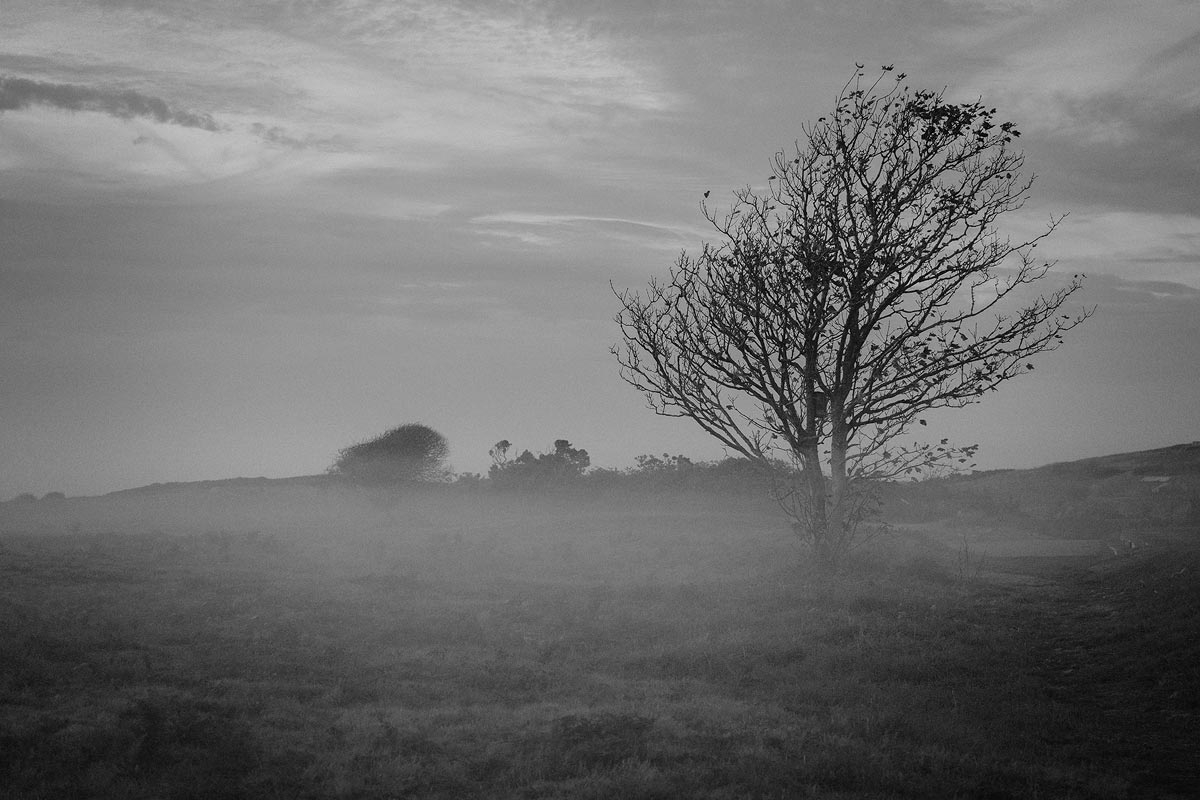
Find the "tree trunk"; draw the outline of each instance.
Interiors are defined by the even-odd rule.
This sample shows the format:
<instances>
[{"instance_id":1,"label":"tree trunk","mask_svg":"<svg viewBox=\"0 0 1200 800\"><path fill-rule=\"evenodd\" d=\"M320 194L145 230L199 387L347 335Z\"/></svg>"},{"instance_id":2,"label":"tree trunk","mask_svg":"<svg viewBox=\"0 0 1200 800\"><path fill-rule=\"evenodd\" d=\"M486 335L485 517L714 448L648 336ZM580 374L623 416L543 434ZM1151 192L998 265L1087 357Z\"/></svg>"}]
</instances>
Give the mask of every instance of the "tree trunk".
<instances>
[{"instance_id":1,"label":"tree trunk","mask_svg":"<svg viewBox=\"0 0 1200 800\"><path fill-rule=\"evenodd\" d=\"M817 559L820 563L828 565L833 562L833 552L830 546L830 528L828 515L827 486L820 461L818 445L815 441L805 447L804 458L804 473L807 479L807 489L809 496L810 515L807 521L809 528L808 533Z\"/></svg>"},{"instance_id":2,"label":"tree trunk","mask_svg":"<svg viewBox=\"0 0 1200 800\"><path fill-rule=\"evenodd\" d=\"M829 507L827 513L827 524L832 560L836 560L842 556L850 542L846 540L848 533L846 525L846 503L848 495L847 462L848 439L846 429L840 422L840 408L835 411L830 442L830 465L831 469Z\"/></svg>"}]
</instances>

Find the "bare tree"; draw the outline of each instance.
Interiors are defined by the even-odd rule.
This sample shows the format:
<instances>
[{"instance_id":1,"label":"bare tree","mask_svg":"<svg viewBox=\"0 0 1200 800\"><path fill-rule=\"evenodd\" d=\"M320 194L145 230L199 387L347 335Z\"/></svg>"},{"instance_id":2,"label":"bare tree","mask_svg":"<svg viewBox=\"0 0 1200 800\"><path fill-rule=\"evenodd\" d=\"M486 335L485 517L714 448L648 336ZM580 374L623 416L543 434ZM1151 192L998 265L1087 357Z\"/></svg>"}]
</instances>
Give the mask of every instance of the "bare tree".
<instances>
[{"instance_id":1,"label":"bare tree","mask_svg":"<svg viewBox=\"0 0 1200 800\"><path fill-rule=\"evenodd\" d=\"M694 258L683 252L665 281L652 280L645 292L615 291L623 307L616 318L625 341L613 348L624 379L643 393L660 415L691 418L725 446L782 476L774 494L794 527L826 563L837 560L856 540L874 485L881 481L969 462L977 446L898 441L926 410L967 405L1029 368L1028 357L1057 347L1063 335L1093 313L1059 314L1061 306L1082 285L1078 274L1057 290L1010 308L1023 289L1046 275L1052 264L1034 261L1033 250L1063 219L1050 218L1045 232L1015 244L995 230L1000 215L1022 207L1034 179L1020 177L1024 155L1010 146L1020 132L979 102L950 104L941 92L911 89L888 67L869 85L860 70L840 91L833 114L805 127L793 153L777 152L766 190L737 190L730 212L720 217L702 201L701 209L719 237Z\"/></svg>"}]
</instances>

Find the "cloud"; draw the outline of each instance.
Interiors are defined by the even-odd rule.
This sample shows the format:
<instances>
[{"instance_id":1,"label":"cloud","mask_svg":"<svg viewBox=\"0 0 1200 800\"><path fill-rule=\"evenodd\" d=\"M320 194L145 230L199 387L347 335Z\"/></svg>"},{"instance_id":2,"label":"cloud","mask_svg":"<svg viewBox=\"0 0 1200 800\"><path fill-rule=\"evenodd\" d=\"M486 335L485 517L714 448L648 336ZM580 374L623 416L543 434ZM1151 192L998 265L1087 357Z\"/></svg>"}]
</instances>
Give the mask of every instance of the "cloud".
<instances>
[{"instance_id":1,"label":"cloud","mask_svg":"<svg viewBox=\"0 0 1200 800\"><path fill-rule=\"evenodd\" d=\"M1072 212L1038 251L1040 257L1058 261L1060 270L1122 275L1143 280L1166 281L1200 288L1200 218L1192 215L1082 209ZM1036 224L1029 216L1016 222L1029 224L1021 232L1031 232Z\"/></svg>"},{"instance_id":2,"label":"cloud","mask_svg":"<svg viewBox=\"0 0 1200 800\"><path fill-rule=\"evenodd\" d=\"M516 212L502 212L474 217L471 222L489 235L515 238L530 244L549 245L557 243L555 239L530 231L535 228L545 231L556 229L564 233L597 233L608 238L671 249L678 249L681 242L691 242L694 238L693 232L679 227L626 218L584 215Z\"/></svg>"},{"instance_id":3,"label":"cloud","mask_svg":"<svg viewBox=\"0 0 1200 800\"><path fill-rule=\"evenodd\" d=\"M581 224L592 224L604 226L619 226L645 230L655 235L664 233L677 234L676 230L668 226L659 225L642 221L622 218L581 215L509 212L477 216L471 221L483 225L506 225L551 226Z\"/></svg>"},{"instance_id":4,"label":"cloud","mask_svg":"<svg viewBox=\"0 0 1200 800\"><path fill-rule=\"evenodd\" d=\"M1045 177L1035 192L1055 192L1055 202L1087 200L1094 207L1200 215L1200 198L1193 189L1200 177L1200 95L1194 77L1200 66L1200 40L1193 11L1184 4L1153 4L1153 13L1130 14L1128 4L1104 0L1037 5L1013 27L991 28L977 46L986 57L983 68L953 81L958 91L967 95L978 93L1020 124L1030 167Z\"/></svg>"},{"instance_id":5,"label":"cloud","mask_svg":"<svg viewBox=\"0 0 1200 800\"><path fill-rule=\"evenodd\" d=\"M337 136L321 137L309 134L302 137L295 136L283 127L276 125L268 125L261 122L250 123L249 131L266 143L293 150L315 150L329 152L345 152L353 149L352 144L343 137Z\"/></svg>"},{"instance_id":6,"label":"cloud","mask_svg":"<svg viewBox=\"0 0 1200 800\"><path fill-rule=\"evenodd\" d=\"M1076 199L1087 198L1090 205L1115 209L1200 215L1200 197L1194 189L1200 179L1200 106L1121 91L1110 91L1085 95L1060 95L1050 100L1056 119L1054 126L1030 136L1027 150L1033 163L1047 178L1042 185Z\"/></svg>"},{"instance_id":7,"label":"cloud","mask_svg":"<svg viewBox=\"0 0 1200 800\"><path fill-rule=\"evenodd\" d=\"M1130 294L1144 300L1156 300L1178 299L1194 303L1200 296L1200 289L1169 281L1124 281L1113 286L1115 291Z\"/></svg>"},{"instance_id":8,"label":"cloud","mask_svg":"<svg viewBox=\"0 0 1200 800\"><path fill-rule=\"evenodd\" d=\"M71 84L49 83L14 77L0 77L0 111L25 109L35 104L73 111L93 111L124 119L145 118L164 123L216 132L221 129L209 114L171 108L164 100L134 91L100 88Z\"/></svg>"},{"instance_id":9,"label":"cloud","mask_svg":"<svg viewBox=\"0 0 1200 800\"><path fill-rule=\"evenodd\" d=\"M339 174L406 173L382 192L409 200L418 188L445 196L445 191L423 177L436 172L450 179L502 164L521 178L570 171L577 186L613 179L623 160L661 149L655 142L680 100L655 52L535 3L484 4L438 0L331 0L317 5L269 0L253 3L194 4L169 0L114 0L83 12L70 0L15 0L5 7L5 53L0 55L0 74L13 76L0 90L5 106L103 111L112 119L135 116L157 122L219 124L199 109L219 115L220 137L171 138L191 170L176 179L215 193L225 186L239 199L246 185L257 195L278 190L288 203L303 195L307 206L342 200L309 190L313 181ZM93 128L104 127L92 114L49 121L66 130L44 139L41 119L14 120L11 128L31 143L24 156L33 180L139 189L150 182L140 167L151 147L128 148L118 140L129 131L108 132L118 141L87 144ZM211 185L212 178L228 179L235 167L244 180ZM132 94L102 87L134 87ZM448 202L471 202L473 193Z\"/></svg>"}]
</instances>

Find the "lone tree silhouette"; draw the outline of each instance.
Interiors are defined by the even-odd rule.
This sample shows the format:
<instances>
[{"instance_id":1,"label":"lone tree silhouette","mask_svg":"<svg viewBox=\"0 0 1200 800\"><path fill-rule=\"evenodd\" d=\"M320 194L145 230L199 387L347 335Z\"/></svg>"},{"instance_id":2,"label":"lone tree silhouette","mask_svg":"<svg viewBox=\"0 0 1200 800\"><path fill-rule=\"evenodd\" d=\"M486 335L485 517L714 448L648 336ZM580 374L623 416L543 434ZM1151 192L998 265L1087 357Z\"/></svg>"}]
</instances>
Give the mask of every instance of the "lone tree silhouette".
<instances>
[{"instance_id":1,"label":"lone tree silhouette","mask_svg":"<svg viewBox=\"0 0 1200 800\"><path fill-rule=\"evenodd\" d=\"M1045 277L1052 264L1034 261L1033 250L1063 219L1051 218L1045 232L1015 244L995 231L999 216L1022 207L1034 179L1019 176L1025 157L1010 146L1020 132L981 103L950 103L941 92L911 89L886 66L872 84L858 71L842 88L832 114L806 126L793 152L777 152L765 190L736 190L730 213L720 217L702 200L700 208L719 238L694 257L682 253L665 282L653 278L645 291L614 290L623 307L616 317L624 342L613 347L624 380L643 392L657 414L691 418L723 445L762 466L774 475L774 495L794 528L824 562L836 562L855 542L879 481L968 463L977 446L898 441L926 410L972 404L1000 384L1032 368L1028 357L1058 347L1062 334L1085 320L1094 309L1063 316L1058 310L1082 285L1078 274L1049 294L1010 307L1025 287Z\"/></svg>"},{"instance_id":2,"label":"lone tree silhouette","mask_svg":"<svg viewBox=\"0 0 1200 800\"><path fill-rule=\"evenodd\" d=\"M328 472L343 476L357 483L376 485L437 480L445 474L445 461L449 453L448 443L443 435L420 423L410 423L392 429L374 438L342 449Z\"/></svg>"}]
</instances>

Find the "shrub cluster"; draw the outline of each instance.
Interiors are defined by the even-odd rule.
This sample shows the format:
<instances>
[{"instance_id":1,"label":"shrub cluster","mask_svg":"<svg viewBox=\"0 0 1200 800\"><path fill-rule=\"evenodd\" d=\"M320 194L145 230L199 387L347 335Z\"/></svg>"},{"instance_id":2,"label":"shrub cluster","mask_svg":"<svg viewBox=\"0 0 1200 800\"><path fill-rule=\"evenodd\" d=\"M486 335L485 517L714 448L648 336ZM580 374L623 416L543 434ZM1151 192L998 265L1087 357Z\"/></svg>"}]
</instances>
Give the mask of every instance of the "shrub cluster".
<instances>
[{"instance_id":1,"label":"shrub cluster","mask_svg":"<svg viewBox=\"0 0 1200 800\"><path fill-rule=\"evenodd\" d=\"M507 488L535 488L567 484L577 481L583 477L590 464L590 456L586 450L573 447L568 439L557 439L553 451L536 455L527 449L511 460L507 455L512 443L502 439L489 451L493 461L488 477L495 486Z\"/></svg>"},{"instance_id":2,"label":"shrub cluster","mask_svg":"<svg viewBox=\"0 0 1200 800\"><path fill-rule=\"evenodd\" d=\"M342 476L354 482L369 485L381 485L411 482L426 482L444 479L448 475L445 462L450 450L444 435L420 423L410 423L392 429L374 438L343 449L329 470L330 474Z\"/></svg>"}]
</instances>

